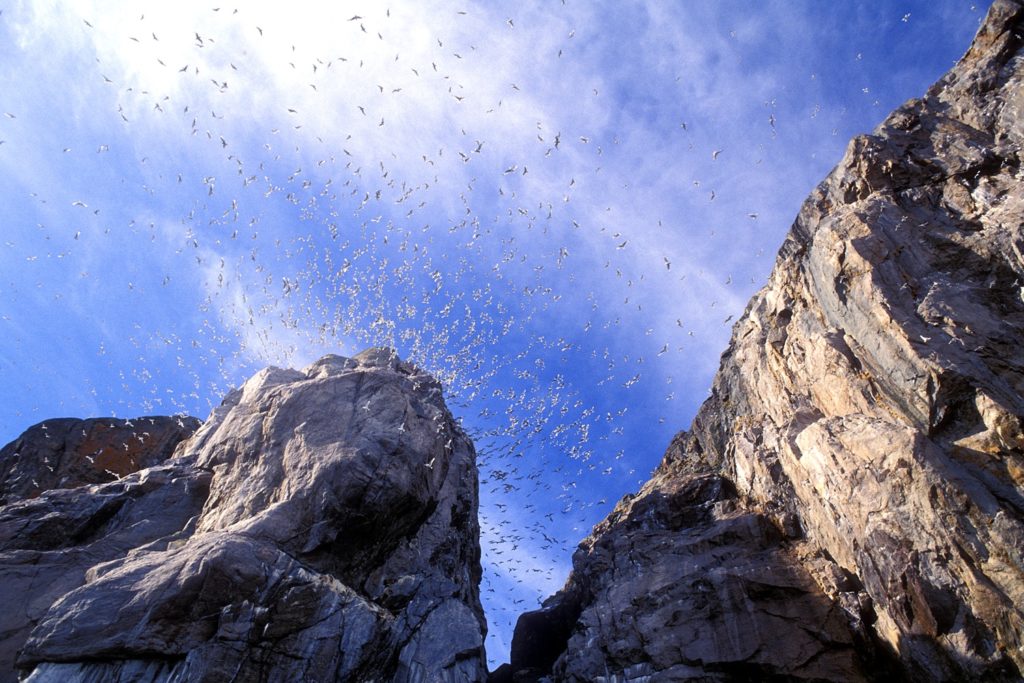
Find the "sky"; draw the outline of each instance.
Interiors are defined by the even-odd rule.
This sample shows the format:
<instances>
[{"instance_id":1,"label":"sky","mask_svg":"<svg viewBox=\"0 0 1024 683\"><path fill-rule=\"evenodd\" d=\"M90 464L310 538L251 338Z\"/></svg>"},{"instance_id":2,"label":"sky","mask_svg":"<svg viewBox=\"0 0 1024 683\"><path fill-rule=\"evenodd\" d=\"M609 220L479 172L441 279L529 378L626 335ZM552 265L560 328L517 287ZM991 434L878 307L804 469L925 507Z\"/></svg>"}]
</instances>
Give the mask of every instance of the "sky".
<instances>
[{"instance_id":1,"label":"sky","mask_svg":"<svg viewBox=\"0 0 1024 683\"><path fill-rule=\"evenodd\" d=\"M209 413L228 390L264 366L301 367L327 353L352 355L371 345L389 346L445 382L447 401L478 449L488 658L495 664L506 660L515 618L563 585L573 548L625 493L636 491L706 396L732 325L769 274L778 249L804 198L840 159L851 136L870 132L895 106L921 94L964 53L988 5L958 0L850 2L631 1L199 3L0 1L0 444L46 418Z\"/></svg>"}]
</instances>

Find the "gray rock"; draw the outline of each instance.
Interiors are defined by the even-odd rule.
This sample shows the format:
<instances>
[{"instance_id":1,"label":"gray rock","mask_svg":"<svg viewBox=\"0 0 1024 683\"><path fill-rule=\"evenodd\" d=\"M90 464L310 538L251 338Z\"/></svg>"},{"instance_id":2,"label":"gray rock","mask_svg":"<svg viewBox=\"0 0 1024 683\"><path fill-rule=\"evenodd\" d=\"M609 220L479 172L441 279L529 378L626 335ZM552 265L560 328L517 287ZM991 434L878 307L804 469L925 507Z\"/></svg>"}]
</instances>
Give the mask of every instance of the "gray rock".
<instances>
[{"instance_id":1,"label":"gray rock","mask_svg":"<svg viewBox=\"0 0 1024 683\"><path fill-rule=\"evenodd\" d=\"M32 681L280 681L476 681L486 677L483 643L486 629L478 593L480 576L475 455L472 444L445 408L439 383L385 349L372 349L352 359L329 356L301 371L269 368L235 390L163 468L176 470L194 493L185 515L167 519L157 541L123 538L123 553L90 564L83 580L58 586L37 600L41 614L17 661ZM42 499L64 516L51 522L20 504L0 509L0 517L11 509L34 525L79 526L111 506L102 487L44 494ZM163 487L137 492L138 505L160 506ZM154 467L116 483L128 487L162 470ZM60 558L83 549L72 539L52 551ZM104 526L93 534L107 543L110 532Z\"/></svg>"},{"instance_id":2,"label":"gray rock","mask_svg":"<svg viewBox=\"0 0 1024 683\"><path fill-rule=\"evenodd\" d=\"M159 438L142 437L154 451L149 452L132 444L127 451L117 442L126 437L143 444L129 433L136 427L105 419L46 421L47 431L37 425L2 451L6 454L18 453L16 465L8 470L11 487L3 491L12 503L0 508L0 637L0 683L12 683L17 680L14 664L17 652L56 599L87 582L90 570L101 563L121 558L133 550L166 543L187 528L205 500L210 478L207 472L179 464L162 464L113 482L76 489L37 490L24 487L19 472L40 469L48 473L44 459L49 459L58 471L79 471L85 481L91 476L87 456L98 443L117 443L116 456L134 455L139 463L164 460L182 429L193 432L199 421L189 418L178 425L178 418L136 418L133 422ZM116 463L112 453L103 464ZM81 430L93 437L78 439ZM122 466L130 467L130 460L121 461ZM103 471L98 477L114 478Z\"/></svg>"},{"instance_id":3,"label":"gray rock","mask_svg":"<svg viewBox=\"0 0 1024 683\"><path fill-rule=\"evenodd\" d=\"M840 164L806 201L778 257L772 276L737 323L709 398L637 497L628 497L580 546L566 587L518 623L510 663L494 680L618 681L800 679L1020 680L1024 664L1024 398L1024 194L1021 168L1024 133L1024 8L1018 0L996 0L966 56L921 99L907 102L870 135L854 138Z\"/></svg>"},{"instance_id":4,"label":"gray rock","mask_svg":"<svg viewBox=\"0 0 1024 683\"><path fill-rule=\"evenodd\" d=\"M866 680L866 654L872 646L851 629L846 615L820 588L809 565L825 561L810 556L769 516L749 508L728 479L691 464L689 454L660 471L636 497L626 497L583 543L574 557L574 570L567 587L546 601L540 610L522 615L517 624L510 665L491 680L534 681L546 676L565 681L760 680L776 677L812 681Z\"/></svg>"}]
</instances>

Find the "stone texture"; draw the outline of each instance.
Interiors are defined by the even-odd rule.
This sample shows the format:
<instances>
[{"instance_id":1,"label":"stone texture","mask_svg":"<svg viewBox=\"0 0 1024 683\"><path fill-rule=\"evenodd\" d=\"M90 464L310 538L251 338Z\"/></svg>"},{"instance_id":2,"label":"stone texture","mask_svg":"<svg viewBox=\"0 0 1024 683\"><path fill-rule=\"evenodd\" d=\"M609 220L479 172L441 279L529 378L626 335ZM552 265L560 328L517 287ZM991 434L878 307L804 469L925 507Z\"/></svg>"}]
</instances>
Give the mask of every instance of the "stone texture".
<instances>
[{"instance_id":1,"label":"stone texture","mask_svg":"<svg viewBox=\"0 0 1024 683\"><path fill-rule=\"evenodd\" d=\"M736 325L711 392L689 431L679 434L652 478L635 497L627 497L579 548L567 587L518 622L510 664L497 672L494 680L637 681L700 680L1019 680L1024 669L1024 287L1024 7L1016 0L996 0L966 56L921 99L910 101L888 117L874 133L854 138L840 164L806 201L781 250L771 278Z\"/></svg>"},{"instance_id":2,"label":"stone texture","mask_svg":"<svg viewBox=\"0 0 1024 683\"><path fill-rule=\"evenodd\" d=\"M197 430L202 422L192 417L149 416L130 419L110 418L77 419L73 418L50 419L33 426L12 442L0 449L0 506L38 496L44 491L56 488L69 488L112 481L120 477L157 464L169 458L178 444Z\"/></svg>"},{"instance_id":3,"label":"stone texture","mask_svg":"<svg viewBox=\"0 0 1024 683\"><path fill-rule=\"evenodd\" d=\"M11 683L17 680L15 665L16 655L34 628L58 599L89 581L95 567L106 562L123 560L130 553L164 548L174 540L187 536L194 526L194 518L206 498L211 473L177 462L159 465L110 483L80 488L48 491L36 498L0 507L0 682Z\"/></svg>"},{"instance_id":4,"label":"stone texture","mask_svg":"<svg viewBox=\"0 0 1024 683\"><path fill-rule=\"evenodd\" d=\"M51 604L63 594L83 584L90 566L125 555L129 550L183 530L204 499L208 475L159 464L171 456L176 446L199 428L200 420L188 417L142 417L129 420L109 418L48 420L32 427L0 451L0 623L0 682L13 683L17 678L14 668L15 655ZM118 478L145 467L152 467L144 477ZM63 490L90 484L102 484L83 491Z\"/></svg>"},{"instance_id":5,"label":"stone texture","mask_svg":"<svg viewBox=\"0 0 1024 683\"><path fill-rule=\"evenodd\" d=\"M16 660L30 681L477 681L486 676L483 642L486 629L477 591L480 577L475 456L472 444L445 408L439 383L387 350L374 348L352 359L328 356L301 371L268 368L231 393L169 462L100 487L54 492L0 509L0 531L5 513L17 517L11 524L11 570L0 564L4 579L24 564L25 582L38 562L22 558L22 524L68 529L91 528L87 537L63 532L59 547L45 549L57 563L76 553L89 557L95 543L119 544L120 550L75 564L78 574L36 599L35 627ZM132 499L110 517L118 494ZM135 530L144 521L161 526L144 534Z\"/></svg>"}]
</instances>

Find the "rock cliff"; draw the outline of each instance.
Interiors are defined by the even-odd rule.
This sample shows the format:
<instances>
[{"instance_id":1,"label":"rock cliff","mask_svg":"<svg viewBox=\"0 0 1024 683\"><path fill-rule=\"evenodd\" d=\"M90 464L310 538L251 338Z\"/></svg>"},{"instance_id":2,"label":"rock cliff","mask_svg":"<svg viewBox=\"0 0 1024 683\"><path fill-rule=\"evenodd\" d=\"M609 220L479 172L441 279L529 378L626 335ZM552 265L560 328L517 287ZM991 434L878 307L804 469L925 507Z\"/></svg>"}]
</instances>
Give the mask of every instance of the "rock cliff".
<instances>
[{"instance_id":1,"label":"rock cliff","mask_svg":"<svg viewBox=\"0 0 1024 683\"><path fill-rule=\"evenodd\" d=\"M167 485L155 495L140 499L141 487L130 488L119 477L149 466L156 472L175 472L160 465L181 441L193 434L201 423L194 418L143 417L132 420L105 418L87 420L53 419L34 426L0 451L0 568L0 682L11 683L17 679L14 664L18 650L52 603L67 592L83 584L87 570L97 563L124 556L128 549L180 531L202 501L182 492L180 483ZM71 488L98 483L92 495Z\"/></svg>"},{"instance_id":2,"label":"rock cliff","mask_svg":"<svg viewBox=\"0 0 1024 683\"><path fill-rule=\"evenodd\" d=\"M385 350L371 349L352 359L329 355L302 371L267 368L230 394L195 434L179 444L173 458L110 482L71 489L28 490L35 498L22 501L24 487L5 492L13 502L0 509L0 576L3 580L0 681L16 681L15 666L34 683L80 681L477 681L486 677L483 643L486 630L477 590L480 578L475 451L445 407L438 382ZM82 449L52 448L54 461L77 460ZM40 439L32 430L3 452Z\"/></svg>"},{"instance_id":3,"label":"rock cliff","mask_svg":"<svg viewBox=\"0 0 1024 683\"><path fill-rule=\"evenodd\" d=\"M924 96L895 110L872 134L854 138L840 164L805 202L780 252L773 273L736 325L709 397L688 431L677 436L650 481L634 496L627 496L578 548L566 587L518 622L510 660L491 680L630 681L703 680L1020 680L1024 663L1024 267L1024 8L1018 0L996 0L965 57Z\"/></svg>"},{"instance_id":4,"label":"rock cliff","mask_svg":"<svg viewBox=\"0 0 1024 683\"><path fill-rule=\"evenodd\" d=\"M36 496L49 489L75 487L106 482L159 463L171 456L178 443L196 431L202 422L192 417L161 417L138 417L132 420L112 418L78 419L71 418L51 419L31 427L18 438L0 450L0 506Z\"/></svg>"}]
</instances>

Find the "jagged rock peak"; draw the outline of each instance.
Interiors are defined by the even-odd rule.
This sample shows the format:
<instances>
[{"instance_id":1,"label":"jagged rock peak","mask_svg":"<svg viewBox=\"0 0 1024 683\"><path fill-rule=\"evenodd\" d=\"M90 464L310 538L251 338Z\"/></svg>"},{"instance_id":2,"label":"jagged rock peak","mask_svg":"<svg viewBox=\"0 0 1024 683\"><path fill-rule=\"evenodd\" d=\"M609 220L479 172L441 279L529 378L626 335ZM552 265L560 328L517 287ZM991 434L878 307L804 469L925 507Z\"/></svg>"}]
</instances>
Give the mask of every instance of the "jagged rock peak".
<instances>
[{"instance_id":1,"label":"jagged rock peak","mask_svg":"<svg viewBox=\"0 0 1024 683\"><path fill-rule=\"evenodd\" d=\"M840 164L808 198L781 249L773 273L736 325L711 391L689 430L676 437L652 478L636 496L626 497L578 548L567 586L517 623L510 663L491 680L632 681L667 680L812 680L1019 681L1024 670L1024 389L1024 170L1024 6L1017 0L996 0L965 57L924 96L897 109L874 133L854 138Z\"/></svg>"},{"instance_id":2,"label":"jagged rock peak","mask_svg":"<svg viewBox=\"0 0 1024 683\"><path fill-rule=\"evenodd\" d=\"M22 646L16 663L34 683L64 681L473 681L486 677L483 643L486 630L478 592L480 576L475 455L472 444L444 405L439 383L388 349L371 349L352 358L327 356L300 371L268 367L229 394L206 422L167 462L102 486L48 493L0 509L0 571L3 581L22 581L17 598L5 589L0 612L20 621ZM57 548L19 529L44 524L84 530L63 539Z\"/></svg>"}]
</instances>

